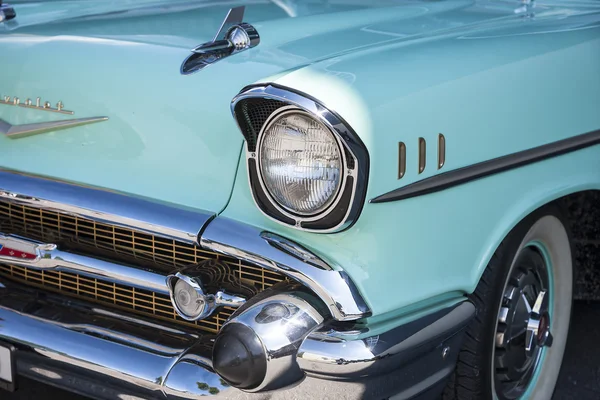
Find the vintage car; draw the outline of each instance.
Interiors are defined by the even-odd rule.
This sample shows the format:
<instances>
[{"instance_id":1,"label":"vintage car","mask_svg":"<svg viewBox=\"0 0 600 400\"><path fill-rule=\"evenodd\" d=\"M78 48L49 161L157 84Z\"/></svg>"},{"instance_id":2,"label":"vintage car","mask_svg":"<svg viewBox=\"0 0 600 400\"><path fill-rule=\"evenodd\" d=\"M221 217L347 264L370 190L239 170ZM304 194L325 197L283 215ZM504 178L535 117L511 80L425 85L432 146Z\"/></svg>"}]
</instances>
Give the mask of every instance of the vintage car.
<instances>
[{"instance_id":1,"label":"vintage car","mask_svg":"<svg viewBox=\"0 0 600 400\"><path fill-rule=\"evenodd\" d=\"M565 350L573 297L595 296L586 265L593 255L575 242L600 232L600 8L598 0L440 0L320 0L298 1L121 0L13 1L0 8L0 387L16 391L23 376L99 399L195 399L206 395L230 399L551 399Z\"/></svg>"}]
</instances>

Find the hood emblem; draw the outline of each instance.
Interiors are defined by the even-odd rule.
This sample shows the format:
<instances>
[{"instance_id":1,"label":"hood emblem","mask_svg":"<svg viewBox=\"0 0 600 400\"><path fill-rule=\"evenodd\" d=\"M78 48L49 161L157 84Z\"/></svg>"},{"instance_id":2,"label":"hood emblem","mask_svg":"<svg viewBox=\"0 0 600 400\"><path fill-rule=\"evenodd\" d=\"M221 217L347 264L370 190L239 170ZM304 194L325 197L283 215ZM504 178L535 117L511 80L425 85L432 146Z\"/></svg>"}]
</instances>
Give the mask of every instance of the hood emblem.
<instances>
[{"instance_id":1,"label":"hood emblem","mask_svg":"<svg viewBox=\"0 0 600 400\"><path fill-rule=\"evenodd\" d=\"M245 7L241 6L230 9L218 32L212 41L202 44L191 50L194 53L184 60L181 66L181 74L187 75L198 71L205 67L231 55L259 45L260 39L259 34L252 25L243 22L243 18Z\"/></svg>"},{"instance_id":2,"label":"hood emblem","mask_svg":"<svg viewBox=\"0 0 600 400\"><path fill-rule=\"evenodd\" d=\"M75 119L47 122L17 125L13 125L0 118L0 134L3 134L9 138L14 139L21 138L33 135L52 131L60 129L64 129L108 120L108 117L101 117L81 118ZM40 97L37 97L35 104L29 99L22 103L18 97L3 96L0 100L0 105L7 105L52 112L63 114L73 115L74 111L65 110L62 102L60 101L56 104L56 108L52 107L51 103L47 101L42 104Z\"/></svg>"},{"instance_id":3,"label":"hood emblem","mask_svg":"<svg viewBox=\"0 0 600 400\"><path fill-rule=\"evenodd\" d=\"M39 259L45 251L51 251L55 249L57 245L32 241L13 235L5 235L0 232L0 261L22 260L31 262Z\"/></svg>"}]
</instances>

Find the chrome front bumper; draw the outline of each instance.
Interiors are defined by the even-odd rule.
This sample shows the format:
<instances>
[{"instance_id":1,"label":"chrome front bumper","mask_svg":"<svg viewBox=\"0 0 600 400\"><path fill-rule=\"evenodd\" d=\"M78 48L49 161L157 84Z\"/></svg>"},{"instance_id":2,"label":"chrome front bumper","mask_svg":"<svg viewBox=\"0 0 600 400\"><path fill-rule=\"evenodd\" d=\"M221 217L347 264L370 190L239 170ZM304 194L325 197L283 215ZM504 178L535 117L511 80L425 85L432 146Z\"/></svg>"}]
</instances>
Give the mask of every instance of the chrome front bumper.
<instances>
[{"instance_id":1,"label":"chrome front bumper","mask_svg":"<svg viewBox=\"0 0 600 400\"><path fill-rule=\"evenodd\" d=\"M312 333L298 350L297 361L307 375L306 380L295 387L274 392L248 394L230 387L211 369L212 336L195 334L94 307L69 301L57 296L41 294L5 281L0 287L0 340L16 346L17 370L19 374L89 396L104 399L194 399L209 395L225 398L271 399L282 398L385 398L396 395L400 398L426 398L437 393L454 367L464 328L474 314L474 306L468 302L444 309L434 314L376 335L369 335L368 331L341 332L331 330ZM362 338L348 339L353 335Z\"/></svg>"}]
</instances>

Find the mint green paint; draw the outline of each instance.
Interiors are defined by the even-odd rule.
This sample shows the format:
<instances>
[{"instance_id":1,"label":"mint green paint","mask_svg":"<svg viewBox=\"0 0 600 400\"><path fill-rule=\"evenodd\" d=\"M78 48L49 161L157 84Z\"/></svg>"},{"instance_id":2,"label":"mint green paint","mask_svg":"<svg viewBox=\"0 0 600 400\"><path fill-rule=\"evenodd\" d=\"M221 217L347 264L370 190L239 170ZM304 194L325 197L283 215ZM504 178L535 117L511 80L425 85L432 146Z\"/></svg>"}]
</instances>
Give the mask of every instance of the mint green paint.
<instances>
[{"instance_id":1,"label":"mint green paint","mask_svg":"<svg viewBox=\"0 0 600 400\"><path fill-rule=\"evenodd\" d=\"M534 18L515 13L519 1L400 1L392 8L388 2L365 2L369 6L290 2L283 9L274 4L247 4L246 20L256 26L261 36L260 45L189 76L179 76L180 64L194 46L212 38L231 4L164 2L162 7L142 1L133 5L99 1L16 2L17 23L0 24L0 51L3 55L0 95L38 96L77 111L74 117L109 116L110 121L14 141L0 137L0 166L97 185L217 212L227 206L222 214L293 238L323 254L349 272L377 316L409 314L472 291L499 242L520 219L544 203L574 191L600 187L600 160L598 146L430 195L388 204L366 204L358 223L345 232L325 235L298 231L269 220L258 211L250 195L244 162L238 162L242 138L228 110L230 101L246 84L273 81L310 94L335 110L358 132L370 152L371 164L368 198L438 173L435 167L437 133L443 132L447 141L447 161L441 172L600 128L600 1L537 1ZM45 121L59 116L0 105L0 117L14 124ZM407 174L401 181L396 180L397 141L407 143ZM417 175L417 137L427 139L427 169Z\"/></svg>"},{"instance_id":2,"label":"mint green paint","mask_svg":"<svg viewBox=\"0 0 600 400\"><path fill-rule=\"evenodd\" d=\"M191 76L179 75L180 65L194 47L213 38L232 3L173 1L106 2L94 1L26 2L14 1L17 19L0 24L0 52L3 56L0 78L0 96L17 96L21 99L40 97L54 104L60 100L79 117L108 116L107 122L15 140L0 137L0 166L109 188L216 212L224 209L231 192L243 140L230 113L230 101L244 86L265 76L280 73L329 56L335 47L341 49L356 46L352 42L339 46L314 46L331 28L324 28L323 21L331 17L322 13L335 11L348 12L349 20L340 22L338 27L356 26L364 12L355 10L363 7L339 5L333 8L324 3L300 5L294 10L285 10L272 3L249 4L245 17L259 29L262 39L259 47L222 61ZM13 124L20 124L70 118L54 114L0 105L0 117ZM363 14L371 22L391 18L378 8ZM288 12L298 16L291 22Z\"/></svg>"}]
</instances>

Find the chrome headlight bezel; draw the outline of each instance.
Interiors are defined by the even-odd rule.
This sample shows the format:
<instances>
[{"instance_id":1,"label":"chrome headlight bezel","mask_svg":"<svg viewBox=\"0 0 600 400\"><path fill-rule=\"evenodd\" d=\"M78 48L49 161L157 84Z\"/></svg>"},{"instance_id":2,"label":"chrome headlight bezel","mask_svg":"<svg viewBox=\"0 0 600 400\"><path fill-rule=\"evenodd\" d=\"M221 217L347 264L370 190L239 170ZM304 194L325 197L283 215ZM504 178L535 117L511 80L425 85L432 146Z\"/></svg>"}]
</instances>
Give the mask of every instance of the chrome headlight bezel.
<instances>
[{"instance_id":1,"label":"chrome headlight bezel","mask_svg":"<svg viewBox=\"0 0 600 400\"><path fill-rule=\"evenodd\" d=\"M369 164L368 151L358 136L344 120L333 111L308 95L273 84L263 84L245 88L232 101L231 110L246 141L246 164L249 183L253 198L257 206L266 216L283 224L303 230L323 233L340 231L348 228L358 219L366 198ZM262 181L257 154L258 144L267 125L281 112L286 110L294 110L306 113L323 125L333 134L339 147L343 162L342 181L334 202L321 212L315 215L306 216L298 215L282 208L268 193Z\"/></svg>"}]
</instances>

